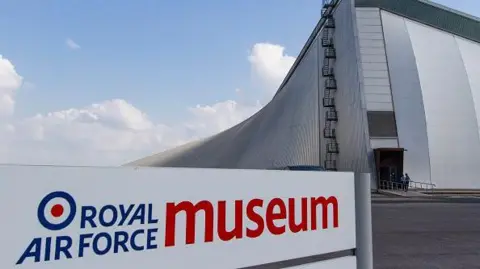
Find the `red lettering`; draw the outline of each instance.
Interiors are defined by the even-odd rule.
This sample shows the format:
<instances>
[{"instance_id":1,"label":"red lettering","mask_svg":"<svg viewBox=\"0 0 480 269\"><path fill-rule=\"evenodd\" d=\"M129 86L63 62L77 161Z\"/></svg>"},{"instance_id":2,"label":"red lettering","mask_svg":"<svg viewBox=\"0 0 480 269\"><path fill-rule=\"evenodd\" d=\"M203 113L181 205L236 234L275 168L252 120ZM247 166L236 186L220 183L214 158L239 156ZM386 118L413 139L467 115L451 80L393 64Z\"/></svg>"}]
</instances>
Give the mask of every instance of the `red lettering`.
<instances>
[{"instance_id":1,"label":"red lettering","mask_svg":"<svg viewBox=\"0 0 480 269\"><path fill-rule=\"evenodd\" d=\"M224 241L228 241L234 239L234 238L238 239L242 238L243 234L243 201L238 199L235 203L235 213L234 227L232 231L227 231L226 226L226 218L227 220L226 211L226 201L218 201L218 235L220 239Z\"/></svg>"},{"instance_id":2,"label":"red lettering","mask_svg":"<svg viewBox=\"0 0 480 269\"><path fill-rule=\"evenodd\" d=\"M288 204L289 210L289 227L291 232L296 233L300 232L301 231L307 231L308 229L308 199L306 198L302 198L301 201L301 220L300 224L296 224L295 221L295 198L289 198Z\"/></svg>"},{"instance_id":3,"label":"red lettering","mask_svg":"<svg viewBox=\"0 0 480 269\"><path fill-rule=\"evenodd\" d=\"M165 247L175 246L176 242L176 225L177 215L183 211L186 219L185 240L185 244L194 244L196 239L196 222L198 213L203 213L205 216L204 230L203 234L205 243L214 241L214 219L217 215L216 223L218 238L223 241L229 241L235 239L241 239L244 235L244 213L248 219L257 226L253 228L246 227L245 236L249 238L256 238L261 236L266 228L272 235L280 235L285 233L288 225L289 231L296 233L309 230L308 223L310 222L311 230L317 230L317 211L321 208L322 229L329 229L329 216L333 216L333 228L339 227L339 221L338 202L336 197L333 196L326 198L322 196L319 197L304 197L300 198L301 204L299 205L295 198L288 198L288 207L283 199L279 198L275 198L269 201L265 209L265 213L257 212L256 209L263 209L264 200L258 199L253 199L248 202L244 211L244 203L241 199L234 202L234 213L233 222L228 221L229 229L227 227L227 201L219 201L216 209L211 202L205 200L194 204L189 201L183 201L179 203L166 203L165 232ZM328 213L332 210L332 214ZM310 215L308 210L311 210Z\"/></svg>"},{"instance_id":4,"label":"red lettering","mask_svg":"<svg viewBox=\"0 0 480 269\"><path fill-rule=\"evenodd\" d=\"M264 229L264 221L261 215L254 211L255 207L263 207L263 200L259 199L252 199L247 205L246 210L246 214L248 219L255 223L258 227L255 229L251 229L247 227L246 232L246 236L250 238L254 238L258 237L263 233Z\"/></svg>"},{"instance_id":5,"label":"red lettering","mask_svg":"<svg viewBox=\"0 0 480 269\"><path fill-rule=\"evenodd\" d=\"M283 200L279 198L273 198L269 203L266 210L266 218L265 218L268 230L273 234L275 235L279 235L285 233L286 227L285 229L285 224L278 226L276 226L274 221L277 220L285 220L286 218L286 207ZM280 212L276 213L274 211L275 207L278 207Z\"/></svg>"},{"instance_id":6,"label":"red lettering","mask_svg":"<svg viewBox=\"0 0 480 269\"><path fill-rule=\"evenodd\" d=\"M327 230L328 226L328 205L332 203L333 209L333 225L336 229L338 226L338 202L336 198L337 197L332 196L327 199L324 197L311 198L311 229L316 231L317 227L317 207L318 205L322 205L322 228Z\"/></svg>"},{"instance_id":7,"label":"red lettering","mask_svg":"<svg viewBox=\"0 0 480 269\"><path fill-rule=\"evenodd\" d=\"M204 242L213 242L214 225L213 227L214 209L212 204L208 201L201 201L194 205L192 202L184 201L178 204L172 203L167 203L166 208L166 217L165 240L165 247L175 246L175 240L176 234L175 230L176 222L176 216L180 211L184 211L186 215L186 244L195 244L195 234L196 214L201 210L203 210L205 214L205 223Z\"/></svg>"}]
</instances>

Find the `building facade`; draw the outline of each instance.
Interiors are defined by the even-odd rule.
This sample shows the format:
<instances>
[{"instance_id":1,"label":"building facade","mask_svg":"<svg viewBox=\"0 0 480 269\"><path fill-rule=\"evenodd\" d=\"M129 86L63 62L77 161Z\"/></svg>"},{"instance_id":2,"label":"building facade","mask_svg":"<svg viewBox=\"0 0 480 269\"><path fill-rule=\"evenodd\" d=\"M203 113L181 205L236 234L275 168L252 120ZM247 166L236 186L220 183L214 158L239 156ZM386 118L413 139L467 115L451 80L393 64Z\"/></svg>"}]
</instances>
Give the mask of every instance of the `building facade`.
<instances>
[{"instance_id":1,"label":"building facade","mask_svg":"<svg viewBox=\"0 0 480 269\"><path fill-rule=\"evenodd\" d=\"M426 1L414 0L325 0L321 18L271 102L247 120L219 134L127 164L139 166L200 167L222 168L267 169L295 165L319 165L329 170L379 173L375 159L374 150L378 148L404 148L403 169L415 181L436 184L437 188L480 188L480 178L475 170L480 164L480 21L475 18Z\"/></svg>"}]
</instances>

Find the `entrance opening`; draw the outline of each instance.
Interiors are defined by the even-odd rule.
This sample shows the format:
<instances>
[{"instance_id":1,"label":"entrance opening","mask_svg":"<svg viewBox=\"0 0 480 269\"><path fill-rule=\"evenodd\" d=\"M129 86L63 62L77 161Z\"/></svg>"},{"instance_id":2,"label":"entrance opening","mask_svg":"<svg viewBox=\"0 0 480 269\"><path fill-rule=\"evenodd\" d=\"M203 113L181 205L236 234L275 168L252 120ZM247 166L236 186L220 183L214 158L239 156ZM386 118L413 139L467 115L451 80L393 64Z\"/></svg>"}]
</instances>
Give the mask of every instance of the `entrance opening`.
<instances>
[{"instance_id":1,"label":"entrance opening","mask_svg":"<svg viewBox=\"0 0 480 269\"><path fill-rule=\"evenodd\" d=\"M403 174L403 170L404 148L378 148L374 149L374 153L376 166L377 186L382 189L396 189L398 185L400 189L401 178Z\"/></svg>"}]
</instances>

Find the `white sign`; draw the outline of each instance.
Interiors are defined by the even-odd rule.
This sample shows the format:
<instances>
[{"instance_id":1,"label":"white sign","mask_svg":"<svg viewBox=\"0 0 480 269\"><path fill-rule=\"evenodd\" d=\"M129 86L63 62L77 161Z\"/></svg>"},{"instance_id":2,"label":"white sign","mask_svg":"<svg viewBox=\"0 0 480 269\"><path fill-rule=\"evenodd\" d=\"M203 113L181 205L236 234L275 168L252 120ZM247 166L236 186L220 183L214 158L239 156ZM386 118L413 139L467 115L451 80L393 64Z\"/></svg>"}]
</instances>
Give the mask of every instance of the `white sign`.
<instances>
[{"instance_id":1,"label":"white sign","mask_svg":"<svg viewBox=\"0 0 480 269\"><path fill-rule=\"evenodd\" d=\"M296 268L318 268L301 265L303 260L318 258L317 262L334 257L343 262L352 259L355 245L354 173L296 171L151 168L105 168L26 166L0 166L0 205L1 225L0 268L116 268L187 268L230 269L285 262ZM337 259L329 259L329 265Z\"/></svg>"}]
</instances>

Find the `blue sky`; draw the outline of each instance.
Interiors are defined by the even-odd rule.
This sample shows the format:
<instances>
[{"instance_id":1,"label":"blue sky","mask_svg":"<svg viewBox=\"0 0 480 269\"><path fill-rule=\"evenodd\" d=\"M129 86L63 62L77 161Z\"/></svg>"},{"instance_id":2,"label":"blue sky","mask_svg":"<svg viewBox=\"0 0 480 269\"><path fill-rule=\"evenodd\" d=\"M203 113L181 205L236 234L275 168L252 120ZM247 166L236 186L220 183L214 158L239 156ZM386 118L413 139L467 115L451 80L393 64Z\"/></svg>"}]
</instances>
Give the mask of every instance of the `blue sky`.
<instances>
[{"instance_id":1,"label":"blue sky","mask_svg":"<svg viewBox=\"0 0 480 269\"><path fill-rule=\"evenodd\" d=\"M115 1L95 0L82 1L78 0L55 1L7 0L0 3L2 14L0 18L0 53L14 63L18 73L36 87L19 91L17 98L16 115L21 117L74 107L80 107L91 103L113 98L122 98L139 107L155 120L166 122L179 120L185 116L185 107L233 98L235 88L251 88L249 77L249 66L246 60L250 47L257 42L268 42L285 46L288 54L297 55L319 17L320 0L253 0L231 1L218 0L198 1L119 0ZM437 2L468 12L479 13L478 0L443 0ZM81 46L80 50L72 51L64 43L68 37Z\"/></svg>"},{"instance_id":2,"label":"blue sky","mask_svg":"<svg viewBox=\"0 0 480 269\"><path fill-rule=\"evenodd\" d=\"M2 155L15 160L32 157L28 154L13 158L11 153L21 146L28 150L36 148L46 156L33 161L47 161L54 148L66 148L85 151L81 158L89 160L102 151L117 157L117 150L140 150L129 158L159 151L160 147L176 145L191 133L208 134L197 130L220 130L248 116L259 108L253 101L259 99L265 85L251 78L258 73L278 84L299 52L319 18L322 0L239 0L235 1L215 0L200 1L122 0L57 0L45 1L23 0L0 0L0 55L15 67L15 72L23 78L23 87L14 91L14 115L6 122L0 116L0 133L5 130L22 144L11 143L12 152L0 147L0 161ZM438 0L442 4L480 17L480 0ZM262 69L256 73L249 58L253 55ZM69 150L57 156L57 161L72 156ZM0 69L0 91L4 79ZM84 122L94 122L88 129ZM191 110L198 104L206 106ZM50 112L62 111L49 117ZM42 118L31 118L39 113ZM19 129L24 133L19 139ZM234 89L241 89L241 96ZM257 48L258 43L267 43ZM91 133L98 134L93 139Z\"/></svg>"},{"instance_id":3,"label":"blue sky","mask_svg":"<svg viewBox=\"0 0 480 269\"><path fill-rule=\"evenodd\" d=\"M319 0L289 1L258 1L254 0L236 1L211 0L207 1L133 1L129 0L109 1L92 0L86 1L31 1L21 0L1 2L0 32L4 38L0 39L0 52L15 64L18 73L36 86L32 89L18 92L16 114L22 116L81 106L113 98L121 98L127 100L159 121L170 121L184 116L185 108L199 103L206 104L234 97L234 88L249 88L249 66L246 60L250 47L257 42L269 42L286 46L288 54L297 54L318 19ZM72 52L65 44L66 37L80 45L81 49Z\"/></svg>"}]
</instances>

